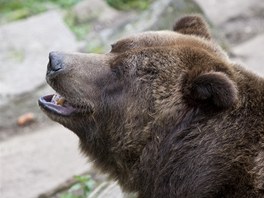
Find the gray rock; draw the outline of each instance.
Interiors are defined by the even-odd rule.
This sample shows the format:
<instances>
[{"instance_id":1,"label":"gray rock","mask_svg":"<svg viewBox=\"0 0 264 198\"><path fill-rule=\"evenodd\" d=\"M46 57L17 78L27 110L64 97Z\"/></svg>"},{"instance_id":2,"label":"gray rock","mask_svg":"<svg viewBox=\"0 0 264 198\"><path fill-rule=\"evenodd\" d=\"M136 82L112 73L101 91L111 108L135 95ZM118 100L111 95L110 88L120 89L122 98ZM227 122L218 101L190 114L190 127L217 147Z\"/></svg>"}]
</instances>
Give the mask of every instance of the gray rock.
<instances>
[{"instance_id":1,"label":"gray rock","mask_svg":"<svg viewBox=\"0 0 264 198\"><path fill-rule=\"evenodd\" d=\"M1 179L0 192L2 198L13 198L17 197L24 198L35 198L39 195L54 188L73 176L81 174L91 169L91 164L78 152L78 139L76 135L59 125L52 127L38 130L33 134L29 134L22 136L16 137L0 143L0 169Z\"/></svg>"},{"instance_id":2,"label":"gray rock","mask_svg":"<svg viewBox=\"0 0 264 198\"><path fill-rule=\"evenodd\" d=\"M0 104L4 102L6 97L14 97L24 93L30 92L42 85L45 81L45 77L46 65L48 61L48 52L55 50L64 50L75 51L77 48L77 44L73 35L67 28L64 23L60 14L56 12L49 12L44 14L21 21L16 22L0 27L0 60L1 64L0 71Z\"/></svg>"},{"instance_id":3,"label":"gray rock","mask_svg":"<svg viewBox=\"0 0 264 198\"><path fill-rule=\"evenodd\" d=\"M158 0L153 3L148 10L145 11L136 15L131 18L126 18L121 23L115 24L110 27L103 30L90 33L88 37L87 36L88 49L91 48L90 45L96 45L105 48L105 51L110 50L104 46L110 46L110 44L121 38L132 34L149 30L153 30L172 29L173 26L177 18L187 14L196 13L202 13L200 7L192 0ZM89 42L92 41L93 43Z\"/></svg>"},{"instance_id":4,"label":"gray rock","mask_svg":"<svg viewBox=\"0 0 264 198\"><path fill-rule=\"evenodd\" d=\"M109 182L104 182L96 188L88 198L119 198L123 198L124 196L122 191L118 184L115 182L111 182L111 181Z\"/></svg>"},{"instance_id":5,"label":"gray rock","mask_svg":"<svg viewBox=\"0 0 264 198\"><path fill-rule=\"evenodd\" d=\"M153 30L172 29L173 26L177 18L183 15L194 13L202 13L202 12L199 6L191 0L186 1L182 0L161 0L153 3L150 8L138 16L133 20L128 23L124 24L120 27L112 30L108 35L104 35L107 41L119 38L125 35L149 30Z\"/></svg>"},{"instance_id":6,"label":"gray rock","mask_svg":"<svg viewBox=\"0 0 264 198\"><path fill-rule=\"evenodd\" d=\"M249 12L257 7L262 6L264 2L261 0L239 0L235 1L229 0L220 0L222 1L216 0L195 0L202 8L205 13L210 19L214 24L218 26L226 22L231 19Z\"/></svg>"},{"instance_id":7,"label":"gray rock","mask_svg":"<svg viewBox=\"0 0 264 198\"><path fill-rule=\"evenodd\" d=\"M48 53L51 51L58 50L77 51L78 45L74 36L65 25L62 19L62 15L58 12L52 11L23 20L11 23L0 27L0 64L1 62L0 71L0 139L13 133L15 133L14 126L16 126L16 120L18 116L28 112L32 112L37 114L37 120L41 121L40 117L44 118L42 113L41 115L37 103L37 98L45 92L46 93L50 92L50 88L47 88L45 79L46 67L48 60ZM8 128L12 128L11 133L6 133Z\"/></svg>"},{"instance_id":8,"label":"gray rock","mask_svg":"<svg viewBox=\"0 0 264 198\"><path fill-rule=\"evenodd\" d=\"M111 181L106 181L102 183L87 197L90 198L136 198L137 196L137 194L135 193L127 193L123 192L121 188L120 187L117 182Z\"/></svg>"},{"instance_id":9,"label":"gray rock","mask_svg":"<svg viewBox=\"0 0 264 198\"><path fill-rule=\"evenodd\" d=\"M264 76L264 69L263 65L264 59L264 52L263 48L264 44L264 34L262 34L244 43L233 48L232 50L236 58L234 59L235 61L240 63L246 68L262 76Z\"/></svg>"},{"instance_id":10,"label":"gray rock","mask_svg":"<svg viewBox=\"0 0 264 198\"><path fill-rule=\"evenodd\" d=\"M80 1L73 9L73 13L77 23L83 23L90 22L96 20L97 22L101 22L110 21L114 18L116 18L119 14L120 13L116 10L108 6L106 2L103 0L83 0L85 1Z\"/></svg>"},{"instance_id":11,"label":"gray rock","mask_svg":"<svg viewBox=\"0 0 264 198\"><path fill-rule=\"evenodd\" d=\"M212 22L220 31L224 33L230 44L236 45L245 41L259 34L264 33L264 0L239 0L235 1L229 0L220 0L222 1L214 0L195 0L202 8L204 12L207 16Z\"/></svg>"},{"instance_id":12,"label":"gray rock","mask_svg":"<svg viewBox=\"0 0 264 198\"><path fill-rule=\"evenodd\" d=\"M111 28L113 25L116 26L120 24L129 19L134 18L132 17L137 15L135 11L126 11L128 12L121 11L114 9L107 4L105 0L84 0L76 4L73 9L69 12L67 16L69 17L73 17L74 23L77 25L81 25L85 27L89 27L90 31L98 32L99 31L106 28Z\"/></svg>"}]
</instances>

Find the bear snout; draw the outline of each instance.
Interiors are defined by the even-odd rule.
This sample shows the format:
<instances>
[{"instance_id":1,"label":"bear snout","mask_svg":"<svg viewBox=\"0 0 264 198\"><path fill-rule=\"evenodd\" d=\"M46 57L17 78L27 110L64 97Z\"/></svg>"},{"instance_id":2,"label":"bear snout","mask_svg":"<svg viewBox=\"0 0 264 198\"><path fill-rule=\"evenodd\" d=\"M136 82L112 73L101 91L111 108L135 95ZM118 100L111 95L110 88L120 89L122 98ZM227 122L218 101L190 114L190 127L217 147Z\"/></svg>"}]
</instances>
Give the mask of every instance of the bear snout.
<instances>
[{"instance_id":1,"label":"bear snout","mask_svg":"<svg viewBox=\"0 0 264 198\"><path fill-rule=\"evenodd\" d=\"M63 54L59 52L57 52L53 51L55 52L50 52L49 55L49 61L47 67L47 76L53 75L57 72L58 72L64 68L63 59Z\"/></svg>"}]
</instances>

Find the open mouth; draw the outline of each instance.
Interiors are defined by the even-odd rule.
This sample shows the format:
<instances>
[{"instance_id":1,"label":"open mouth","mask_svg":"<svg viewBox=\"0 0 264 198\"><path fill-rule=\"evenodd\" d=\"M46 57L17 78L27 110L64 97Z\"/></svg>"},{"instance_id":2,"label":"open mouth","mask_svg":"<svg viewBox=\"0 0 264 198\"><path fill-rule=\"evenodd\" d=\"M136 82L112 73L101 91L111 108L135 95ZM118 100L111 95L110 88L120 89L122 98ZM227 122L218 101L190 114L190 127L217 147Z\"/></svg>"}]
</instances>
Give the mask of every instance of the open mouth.
<instances>
[{"instance_id":1,"label":"open mouth","mask_svg":"<svg viewBox=\"0 0 264 198\"><path fill-rule=\"evenodd\" d=\"M66 99L58 94L55 94L51 95L47 95L39 98L38 102L41 107L47 111L54 113L61 116L70 116L76 113L80 112L80 109L76 107L75 107L68 102L67 101Z\"/></svg>"}]
</instances>

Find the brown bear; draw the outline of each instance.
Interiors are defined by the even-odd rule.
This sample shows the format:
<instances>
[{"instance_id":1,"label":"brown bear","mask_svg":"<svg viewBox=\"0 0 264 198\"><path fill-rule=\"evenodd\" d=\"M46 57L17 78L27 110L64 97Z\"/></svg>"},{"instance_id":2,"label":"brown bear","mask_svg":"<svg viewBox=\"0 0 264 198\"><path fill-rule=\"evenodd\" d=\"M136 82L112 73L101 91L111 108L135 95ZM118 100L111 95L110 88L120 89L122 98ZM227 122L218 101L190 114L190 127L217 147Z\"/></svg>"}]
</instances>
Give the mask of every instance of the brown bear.
<instances>
[{"instance_id":1,"label":"brown bear","mask_svg":"<svg viewBox=\"0 0 264 198\"><path fill-rule=\"evenodd\" d=\"M186 16L177 21L172 31L160 31L140 33L120 40L112 45L111 52L104 54L91 54L52 52L49 55L49 61L46 78L48 83L58 94L44 96L39 99L39 104L42 110L53 120L60 123L74 132L80 138L80 148L95 164L102 171L109 174L111 178L117 180L125 192L137 192L139 198L232 198L264 198L264 79L253 74L230 61L226 54L213 40L203 19L199 16Z\"/></svg>"}]
</instances>

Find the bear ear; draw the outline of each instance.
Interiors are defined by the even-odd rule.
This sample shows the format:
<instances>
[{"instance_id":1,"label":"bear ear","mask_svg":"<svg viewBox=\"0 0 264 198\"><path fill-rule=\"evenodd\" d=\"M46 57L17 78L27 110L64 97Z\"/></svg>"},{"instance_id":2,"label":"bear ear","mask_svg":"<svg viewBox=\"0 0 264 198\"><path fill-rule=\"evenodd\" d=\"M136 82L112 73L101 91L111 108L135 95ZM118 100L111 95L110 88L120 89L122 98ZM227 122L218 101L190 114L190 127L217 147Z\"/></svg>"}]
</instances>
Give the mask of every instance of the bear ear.
<instances>
[{"instance_id":1,"label":"bear ear","mask_svg":"<svg viewBox=\"0 0 264 198\"><path fill-rule=\"evenodd\" d=\"M208 40L211 39L211 35L208 28L207 24L201 16L197 15L193 16L187 16L180 19L176 22L173 28L174 31L178 32L183 34L194 35L208 39Z\"/></svg>"},{"instance_id":2,"label":"bear ear","mask_svg":"<svg viewBox=\"0 0 264 198\"><path fill-rule=\"evenodd\" d=\"M207 73L203 73L195 76L195 77L191 75L187 75L184 81L183 88L184 86L184 97L188 103L192 106L198 106L205 110L221 110L226 109L232 106L236 103L238 95L237 88L235 84L228 76L221 72L209 72Z\"/></svg>"}]
</instances>

